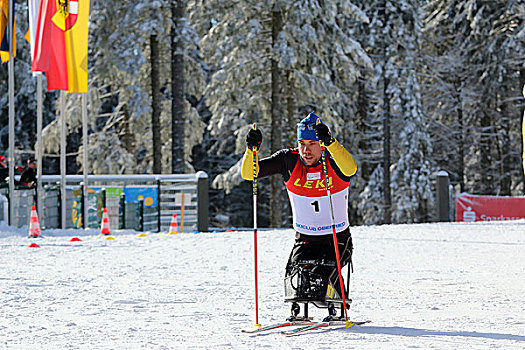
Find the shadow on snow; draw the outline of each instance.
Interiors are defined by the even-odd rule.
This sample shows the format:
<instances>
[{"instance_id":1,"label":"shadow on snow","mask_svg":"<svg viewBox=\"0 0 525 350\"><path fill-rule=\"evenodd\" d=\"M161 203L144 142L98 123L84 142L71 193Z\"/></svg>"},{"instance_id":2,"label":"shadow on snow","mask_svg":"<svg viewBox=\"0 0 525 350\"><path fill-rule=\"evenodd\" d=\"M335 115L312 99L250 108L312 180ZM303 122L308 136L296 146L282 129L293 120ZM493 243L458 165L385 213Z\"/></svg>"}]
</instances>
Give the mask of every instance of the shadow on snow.
<instances>
[{"instance_id":1,"label":"shadow on snow","mask_svg":"<svg viewBox=\"0 0 525 350\"><path fill-rule=\"evenodd\" d=\"M450 336L469 337L478 338L482 338L498 340L504 340L525 341L525 336L511 334L478 332L470 331L438 331L414 328L396 327L363 326L363 327L351 329L352 333L367 334L373 334L394 335L412 337Z\"/></svg>"}]
</instances>

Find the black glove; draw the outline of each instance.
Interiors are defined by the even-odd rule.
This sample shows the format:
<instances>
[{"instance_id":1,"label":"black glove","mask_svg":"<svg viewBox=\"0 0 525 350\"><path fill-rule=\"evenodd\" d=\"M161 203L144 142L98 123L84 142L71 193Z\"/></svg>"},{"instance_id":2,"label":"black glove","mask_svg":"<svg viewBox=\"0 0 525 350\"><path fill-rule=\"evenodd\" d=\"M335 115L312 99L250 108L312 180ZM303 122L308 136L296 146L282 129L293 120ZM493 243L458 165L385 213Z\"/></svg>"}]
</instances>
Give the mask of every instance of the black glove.
<instances>
[{"instance_id":1,"label":"black glove","mask_svg":"<svg viewBox=\"0 0 525 350\"><path fill-rule=\"evenodd\" d=\"M262 141L262 134L260 130L256 129L250 129L250 130L246 137L246 142L248 149L253 150L254 146L258 151Z\"/></svg>"},{"instance_id":2,"label":"black glove","mask_svg":"<svg viewBox=\"0 0 525 350\"><path fill-rule=\"evenodd\" d=\"M332 136L330 132L328 127L324 124L314 124L313 127L315 131L318 140L322 142L324 146L328 146L332 144L335 140Z\"/></svg>"}]
</instances>

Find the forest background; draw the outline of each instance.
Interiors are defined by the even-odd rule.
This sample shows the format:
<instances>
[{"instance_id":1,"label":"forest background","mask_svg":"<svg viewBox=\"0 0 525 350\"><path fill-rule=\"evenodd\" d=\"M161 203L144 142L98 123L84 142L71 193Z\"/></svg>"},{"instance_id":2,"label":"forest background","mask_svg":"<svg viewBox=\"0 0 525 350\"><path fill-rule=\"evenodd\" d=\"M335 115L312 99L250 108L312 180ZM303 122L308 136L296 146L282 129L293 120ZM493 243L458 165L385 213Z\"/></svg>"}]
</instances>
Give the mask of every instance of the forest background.
<instances>
[{"instance_id":1,"label":"forest background","mask_svg":"<svg viewBox=\"0 0 525 350\"><path fill-rule=\"evenodd\" d=\"M355 156L360 169L351 182L349 212L352 224L411 223L433 221L436 172L447 171L455 191L484 195L523 195L525 191L521 157L521 115L525 102L520 92L525 83L525 2L516 0L362 0L126 0L115 2L91 0L89 35L89 174L139 174L205 171L210 177L210 217L212 227L251 226L251 184L239 177L239 163L245 148L245 136L254 121L263 132L262 157L296 144L296 123L312 111L321 116L338 140ZM26 1L16 1L17 51L15 66L16 158L19 165L34 154L36 134L36 80L30 73L30 46L23 38L28 26ZM289 227L290 210L281 178L260 180L259 226ZM58 91L44 92L44 174L59 174L59 123L56 119ZM67 174L82 173L81 95L67 95ZM0 66L0 154L6 154L8 146L8 106L7 63Z\"/></svg>"}]
</instances>

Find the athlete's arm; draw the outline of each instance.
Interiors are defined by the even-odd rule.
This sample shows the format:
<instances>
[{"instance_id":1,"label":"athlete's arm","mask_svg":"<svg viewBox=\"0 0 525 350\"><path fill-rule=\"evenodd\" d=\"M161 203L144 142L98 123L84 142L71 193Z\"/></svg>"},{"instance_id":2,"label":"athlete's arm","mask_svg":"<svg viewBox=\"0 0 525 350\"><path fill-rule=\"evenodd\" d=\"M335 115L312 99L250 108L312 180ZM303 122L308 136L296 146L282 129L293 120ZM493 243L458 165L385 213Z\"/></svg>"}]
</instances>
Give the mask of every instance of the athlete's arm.
<instances>
[{"instance_id":1,"label":"athlete's arm","mask_svg":"<svg viewBox=\"0 0 525 350\"><path fill-rule=\"evenodd\" d=\"M290 151L286 149L287 150L281 150L275 153L271 156L260 160L257 158L257 170L256 174L257 178L262 178L277 174L282 174L286 178L287 172L295 166L297 158L292 155ZM242 178L249 181L253 180L253 151L247 149L244 155L241 170L241 174Z\"/></svg>"},{"instance_id":2,"label":"athlete's arm","mask_svg":"<svg viewBox=\"0 0 525 350\"><path fill-rule=\"evenodd\" d=\"M352 156L338 141L334 139L334 140L327 148L338 167L345 176L349 177L353 175L357 172L357 164Z\"/></svg>"}]
</instances>

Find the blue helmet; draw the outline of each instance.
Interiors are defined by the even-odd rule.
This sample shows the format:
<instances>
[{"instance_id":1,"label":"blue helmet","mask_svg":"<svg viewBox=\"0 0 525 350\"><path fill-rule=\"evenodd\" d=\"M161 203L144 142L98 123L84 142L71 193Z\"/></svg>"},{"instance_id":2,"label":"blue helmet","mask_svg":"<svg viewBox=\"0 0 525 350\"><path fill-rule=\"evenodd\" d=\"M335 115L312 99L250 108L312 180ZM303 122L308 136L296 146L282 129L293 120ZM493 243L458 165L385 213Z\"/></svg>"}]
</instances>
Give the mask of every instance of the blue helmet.
<instances>
[{"instance_id":1,"label":"blue helmet","mask_svg":"<svg viewBox=\"0 0 525 350\"><path fill-rule=\"evenodd\" d=\"M318 141L315 131L313 127L317 122L319 120L321 124L323 124L322 120L312 111L308 116L301 120L297 125L297 137L298 141L301 140L311 140Z\"/></svg>"}]
</instances>

